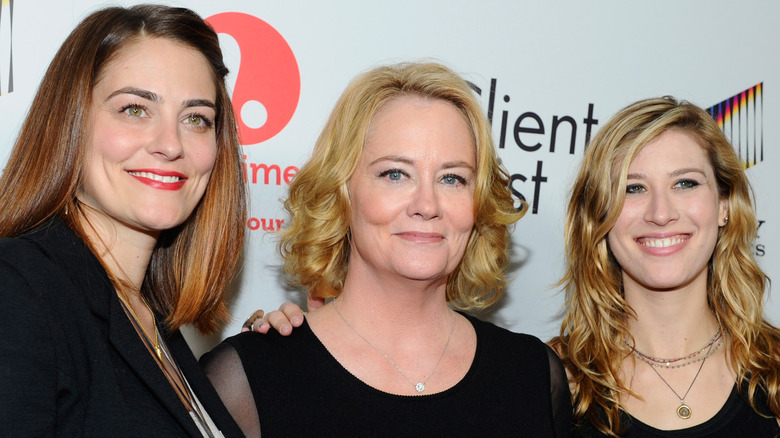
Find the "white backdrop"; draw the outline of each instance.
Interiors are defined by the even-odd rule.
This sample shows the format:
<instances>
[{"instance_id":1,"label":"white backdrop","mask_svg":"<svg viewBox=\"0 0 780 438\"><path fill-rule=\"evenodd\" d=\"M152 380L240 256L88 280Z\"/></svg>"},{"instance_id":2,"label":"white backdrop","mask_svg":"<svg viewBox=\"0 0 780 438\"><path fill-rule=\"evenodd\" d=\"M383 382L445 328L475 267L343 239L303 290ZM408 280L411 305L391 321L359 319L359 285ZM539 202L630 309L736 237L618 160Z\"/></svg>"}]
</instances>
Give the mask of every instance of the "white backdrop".
<instances>
[{"instance_id":1,"label":"white backdrop","mask_svg":"<svg viewBox=\"0 0 780 438\"><path fill-rule=\"evenodd\" d=\"M620 108L640 98L670 94L707 108L762 83L761 90L755 97L756 109L743 108L738 115L754 118L764 157L747 171L756 191L760 225L755 254L770 277L780 278L778 205L773 203L780 176L773 170L778 164L778 110L776 94L780 80L780 37L778 30L780 4L767 1L553 2L509 1L429 1L397 0L393 2L336 1L325 2L238 0L164 1L193 9L217 27L230 69L234 103L240 109L245 158L251 195L250 228L243 269L231 308L235 319L220 335L208 339L187 333L198 354L239 329L241 323L255 308L274 309L284 300L302 301L302 294L287 287L279 272L272 231L285 221L280 205L288 180L307 157L335 100L352 77L375 65L406 60L435 59L452 67L480 89L485 112L491 107L496 143L505 138L499 153L513 177L512 189L534 208L517 225L513 235L512 283L505 298L488 318L503 326L547 339L558 332L563 295L552 287L562 271L562 219L571 179L580 160L589 130L591 136ZM85 15L106 3L92 0L0 0L0 163L4 163L45 68L68 33ZM769 319L780 323L780 301L768 300ZM128 5L140 2L124 1L115 4Z\"/></svg>"}]
</instances>

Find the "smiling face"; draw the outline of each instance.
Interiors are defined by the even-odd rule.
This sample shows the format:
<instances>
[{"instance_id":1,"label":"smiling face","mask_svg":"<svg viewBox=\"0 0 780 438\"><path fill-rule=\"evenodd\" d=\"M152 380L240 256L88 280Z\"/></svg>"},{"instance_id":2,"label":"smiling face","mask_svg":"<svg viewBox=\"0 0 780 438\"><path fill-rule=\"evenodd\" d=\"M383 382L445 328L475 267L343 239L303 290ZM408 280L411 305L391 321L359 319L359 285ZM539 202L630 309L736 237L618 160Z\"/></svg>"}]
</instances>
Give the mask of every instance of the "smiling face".
<instances>
[{"instance_id":1,"label":"smiling face","mask_svg":"<svg viewBox=\"0 0 780 438\"><path fill-rule=\"evenodd\" d=\"M719 226L724 226L728 203L720 198L713 168L703 148L691 137L680 130L669 129L647 144L629 165L625 203L617 221L608 235L609 246L622 269L624 287L627 293L632 290L674 290L693 286L706 291L707 270L717 239Z\"/></svg>"},{"instance_id":2,"label":"smiling face","mask_svg":"<svg viewBox=\"0 0 780 438\"><path fill-rule=\"evenodd\" d=\"M387 103L374 117L358 165L348 184L349 195L352 208L350 270L357 270L379 278L396 278L440 282L456 268L464 253L474 223L475 145L465 117L450 103L413 96L404 96Z\"/></svg>"},{"instance_id":3,"label":"smiling face","mask_svg":"<svg viewBox=\"0 0 780 438\"><path fill-rule=\"evenodd\" d=\"M87 154L83 170L83 182L76 195L79 201L104 214L98 215L113 223L154 235L181 224L190 215L205 191L216 158L215 111L216 90L209 65L200 52L163 38L142 38L120 52L102 71L93 90L89 124Z\"/></svg>"}]
</instances>

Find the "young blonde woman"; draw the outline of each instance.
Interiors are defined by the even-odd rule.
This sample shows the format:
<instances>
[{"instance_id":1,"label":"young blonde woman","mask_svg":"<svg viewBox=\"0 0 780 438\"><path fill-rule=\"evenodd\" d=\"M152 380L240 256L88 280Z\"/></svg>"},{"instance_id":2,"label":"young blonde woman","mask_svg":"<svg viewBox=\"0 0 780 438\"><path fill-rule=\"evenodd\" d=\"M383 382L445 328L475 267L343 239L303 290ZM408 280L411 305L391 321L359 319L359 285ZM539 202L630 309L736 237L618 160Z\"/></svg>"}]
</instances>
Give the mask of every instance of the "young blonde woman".
<instances>
[{"instance_id":1,"label":"young blonde woman","mask_svg":"<svg viewBox=\"0 0 780 438\"><path fill-rule=\"evenodd\" d=\"M599 132L589 145L572 191L566 222L567 267L562 282L566 290L566 312L560 336L550 341L566 365L573 394L574 414L581 436L660 437L773 437L780 433L780 332L764 318L763 303L767 280L750 251L757 228L749 183L734 150L709 114L692 104L666 97L639 101L618 112Z\"/></svg>"}]
</instances>

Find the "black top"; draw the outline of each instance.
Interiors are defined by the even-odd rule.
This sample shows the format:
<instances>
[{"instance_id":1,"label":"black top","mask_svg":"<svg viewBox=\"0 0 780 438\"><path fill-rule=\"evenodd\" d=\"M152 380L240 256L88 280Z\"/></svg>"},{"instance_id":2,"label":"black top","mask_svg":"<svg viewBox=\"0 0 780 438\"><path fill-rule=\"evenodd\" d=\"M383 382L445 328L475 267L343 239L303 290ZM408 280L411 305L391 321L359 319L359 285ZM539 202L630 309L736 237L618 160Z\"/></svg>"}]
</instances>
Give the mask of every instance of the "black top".
<instances>
[{"instance_id":1,"label":"black top","mask_svg":"<svg viewBox=\"0 0 780 438\"><path fill-rule=\"evenodd\" d=\"M201 359L208 375L240 425L251 415L258 415L263 437L484 437L524 436L537 438L569 436L571 425L571 402L564 369L553 351L534 336L514 333L466 315L478 336L475 357L465 377L450 389L432 395L404 396L385 393L362 382L341 366L314 334L306 322L289 337L284 337L273 331L266 335L243 333L229 338ZM243 408L256 403L257 410L249 413ZM253 395L240 395L248 386Z\"/></svg>"},{"instance_id":2,"label":"black top","mask_svg":"<svg viewBox=\"0 0 780 438\"><path fill-rule=\"evenodd\" d=\"M127 318L105 271L83 242L60 220L55 218L21 237L0 239L0 378L0 435L7 437L58 436L79 437L202 437L195 423ZM167 332L160 330L166 344L197 396L226 437L242 436L194 357L179 331Z\"/></svg>"},{"instance_id":3,"label":"black top","mask_svg":"<svg viewBox=\"0 0 780 438\"><path fill-rule=\"evenodd\" d=\"M753 410L747 400L740 393L735 385L727 401L717 414L707 421L689 428L674 430L662 430L654 428L622 412L621 421L625 428L620 436L625 438L757 438L780 437L780 426L767 407L765 398L757 397L757 404L762 413L770 416L770 418L763 417ZM607 436L598 432L589 423L581 427L575 436L588 437L602 437Z\"/></svg>"}]
</instances>

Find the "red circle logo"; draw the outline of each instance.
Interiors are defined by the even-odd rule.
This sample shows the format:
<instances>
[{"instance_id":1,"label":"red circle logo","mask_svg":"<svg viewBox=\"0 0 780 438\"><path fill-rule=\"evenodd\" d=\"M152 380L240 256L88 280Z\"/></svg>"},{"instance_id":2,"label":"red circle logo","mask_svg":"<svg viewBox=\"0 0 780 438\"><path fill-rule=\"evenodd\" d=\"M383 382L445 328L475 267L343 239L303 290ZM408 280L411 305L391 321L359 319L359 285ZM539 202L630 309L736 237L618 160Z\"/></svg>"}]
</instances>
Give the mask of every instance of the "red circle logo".
<instances>
[{"instance_id":1,"label":"red circle logo","mask_svg":"<svg viewBox=\"0 0 780 438\"><path fill-rule=\"evenodd\" d=\"M232 96L232 100L236 115L240 140L243 145L258 144L271 138L280 132L290 121L297 107L300 95L300 74L294 53L282 35L266 22L252 15L235 12L226 12L209 17L206 21L219 33L227 34L234 38L239 47L241 59Z\"/></svg>"}]
</instances>

